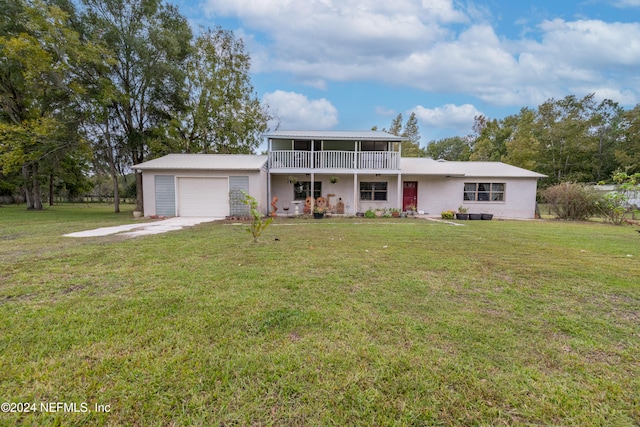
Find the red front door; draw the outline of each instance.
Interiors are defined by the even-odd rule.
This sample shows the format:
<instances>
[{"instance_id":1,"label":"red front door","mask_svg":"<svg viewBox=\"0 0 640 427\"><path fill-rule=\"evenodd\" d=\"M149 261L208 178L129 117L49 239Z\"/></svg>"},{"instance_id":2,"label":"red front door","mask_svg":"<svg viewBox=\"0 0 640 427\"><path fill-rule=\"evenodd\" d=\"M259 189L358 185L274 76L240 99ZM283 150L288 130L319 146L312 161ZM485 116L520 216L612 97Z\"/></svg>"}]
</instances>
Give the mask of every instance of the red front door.
<instances>
[{"instance_id":1,"label":"red front door","mask_svg":"<svg viewBox=\"0 0 640 427\"><path fill-rule=\"evenodd\" d=\"M414 181L403 181L403 211L407 210L409 206L413 206L417 211L417 191L418 183Z\"/></svg>"}]
</instances>

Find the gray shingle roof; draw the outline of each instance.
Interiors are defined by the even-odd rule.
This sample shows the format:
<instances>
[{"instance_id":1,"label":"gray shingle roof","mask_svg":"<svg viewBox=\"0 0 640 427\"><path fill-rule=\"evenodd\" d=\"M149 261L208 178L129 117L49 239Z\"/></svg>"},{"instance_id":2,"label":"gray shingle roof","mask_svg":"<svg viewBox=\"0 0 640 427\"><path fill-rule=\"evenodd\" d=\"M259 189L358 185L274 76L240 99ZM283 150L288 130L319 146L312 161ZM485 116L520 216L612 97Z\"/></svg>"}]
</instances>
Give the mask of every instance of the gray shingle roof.
<instances>
[{"instance_id":1,"label":"gray shingle roof","mask_svg":"<svg viewBox=\"0 0 640 427\"><path fill-rule=\"evenodd\" d=\"M266 155L223 154L169 154L169 155L155 159L133 166L133 169L144 170L169 170L173 169L192 170L260 170L265 166L267 159Z\"/></svg>"},{"instance_id":2,"label":"gray shingle roof","mask_svg":"<svg viewBox=\"0 0 640 427\"><path fill-rule=\"evenodd\" d=\"M292 130L288 131L277 131L264 136L273 139L290 139L313 140L349 140L360 141L364 140L391 141L399 141L406 140L409 138L396 136L386 132L380 131L319 131L297 130Z\"/></svg>"}]
</instances>

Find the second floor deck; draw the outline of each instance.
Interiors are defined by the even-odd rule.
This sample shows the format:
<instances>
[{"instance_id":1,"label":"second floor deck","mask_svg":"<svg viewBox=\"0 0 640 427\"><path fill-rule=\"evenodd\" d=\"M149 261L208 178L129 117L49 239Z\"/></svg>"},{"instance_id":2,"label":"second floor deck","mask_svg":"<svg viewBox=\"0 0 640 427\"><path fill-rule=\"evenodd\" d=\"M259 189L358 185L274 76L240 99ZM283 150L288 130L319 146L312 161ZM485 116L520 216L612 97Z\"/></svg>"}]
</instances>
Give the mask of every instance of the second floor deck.
<instances>
[{"instance_id":1,"label":"second floor deck","mask_svg":"<svg viewBox=\"0 0 640 427\"><path fill-rule=\"evenodd\" d=\"M393 151L336 151L338 150L316 151L277 150L269 152L269 166L272 171L285 171L322 170L400 170L400 153Z\"/></svg>"}]
</instances>

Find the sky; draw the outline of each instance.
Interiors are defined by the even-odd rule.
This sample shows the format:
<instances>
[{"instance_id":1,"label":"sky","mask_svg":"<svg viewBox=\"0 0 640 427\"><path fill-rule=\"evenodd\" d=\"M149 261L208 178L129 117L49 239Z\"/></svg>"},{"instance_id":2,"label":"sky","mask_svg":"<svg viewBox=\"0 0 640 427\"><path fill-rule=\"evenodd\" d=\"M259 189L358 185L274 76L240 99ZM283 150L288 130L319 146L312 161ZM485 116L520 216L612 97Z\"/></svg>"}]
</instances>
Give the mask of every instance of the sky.
<instances>
[{"instance_id":1,"label":"sky","mask_svg":"<svg viewBox=\"0 0 640 427\"><path fill-rule=\"evenodd\" d=\"M593 92L597 100L610 99L629 109L640 103L640 0L468 0L168 0L178 6L194 28L222 26L242 38L252 61L251 78L256 94L278 119L270 124L271 129L290 130L363 130L389 128L393 118L401 113L405 120L414 111L420 128L422 146L433 140L471 134L475 116L482 114L493 120L517 113L524 107L534 108L549 99L575 95L580 98Z\"/></svg>"}]
</instances>

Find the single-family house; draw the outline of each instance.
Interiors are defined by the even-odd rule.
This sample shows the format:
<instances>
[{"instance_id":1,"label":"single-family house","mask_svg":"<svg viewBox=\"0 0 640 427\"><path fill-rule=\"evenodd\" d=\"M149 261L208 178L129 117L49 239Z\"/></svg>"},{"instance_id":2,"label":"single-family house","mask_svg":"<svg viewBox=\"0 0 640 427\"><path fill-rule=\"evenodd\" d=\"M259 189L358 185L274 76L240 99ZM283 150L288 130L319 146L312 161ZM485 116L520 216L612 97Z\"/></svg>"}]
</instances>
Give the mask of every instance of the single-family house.
<instances>
[{"instance_id":1,"label":"single-family house","mask_svg":"<svg viewBox=\"0 0 640 427\"><path fill-rule=\"evenodd\" d=\"M354 215L369 209L386 208L415 209L428 215L439 215L442 210L457 210L459 206L467 207L470 212L486 213L509 218L533 218L535 213L537 181L545 175L499 162L461 162L439 161L427 158L401 158L401 143L405 138L378 131L278 131L267 135L267 155L173 154L137 165L133 168L143 175L144 215L187 216L234 216L247 211L241 200L241 191L246 191L258 200L265 214L272 209L270 203L277 196L277 214L307 213L319 197L336 214Z\"/></svg>"}]
</instances>

